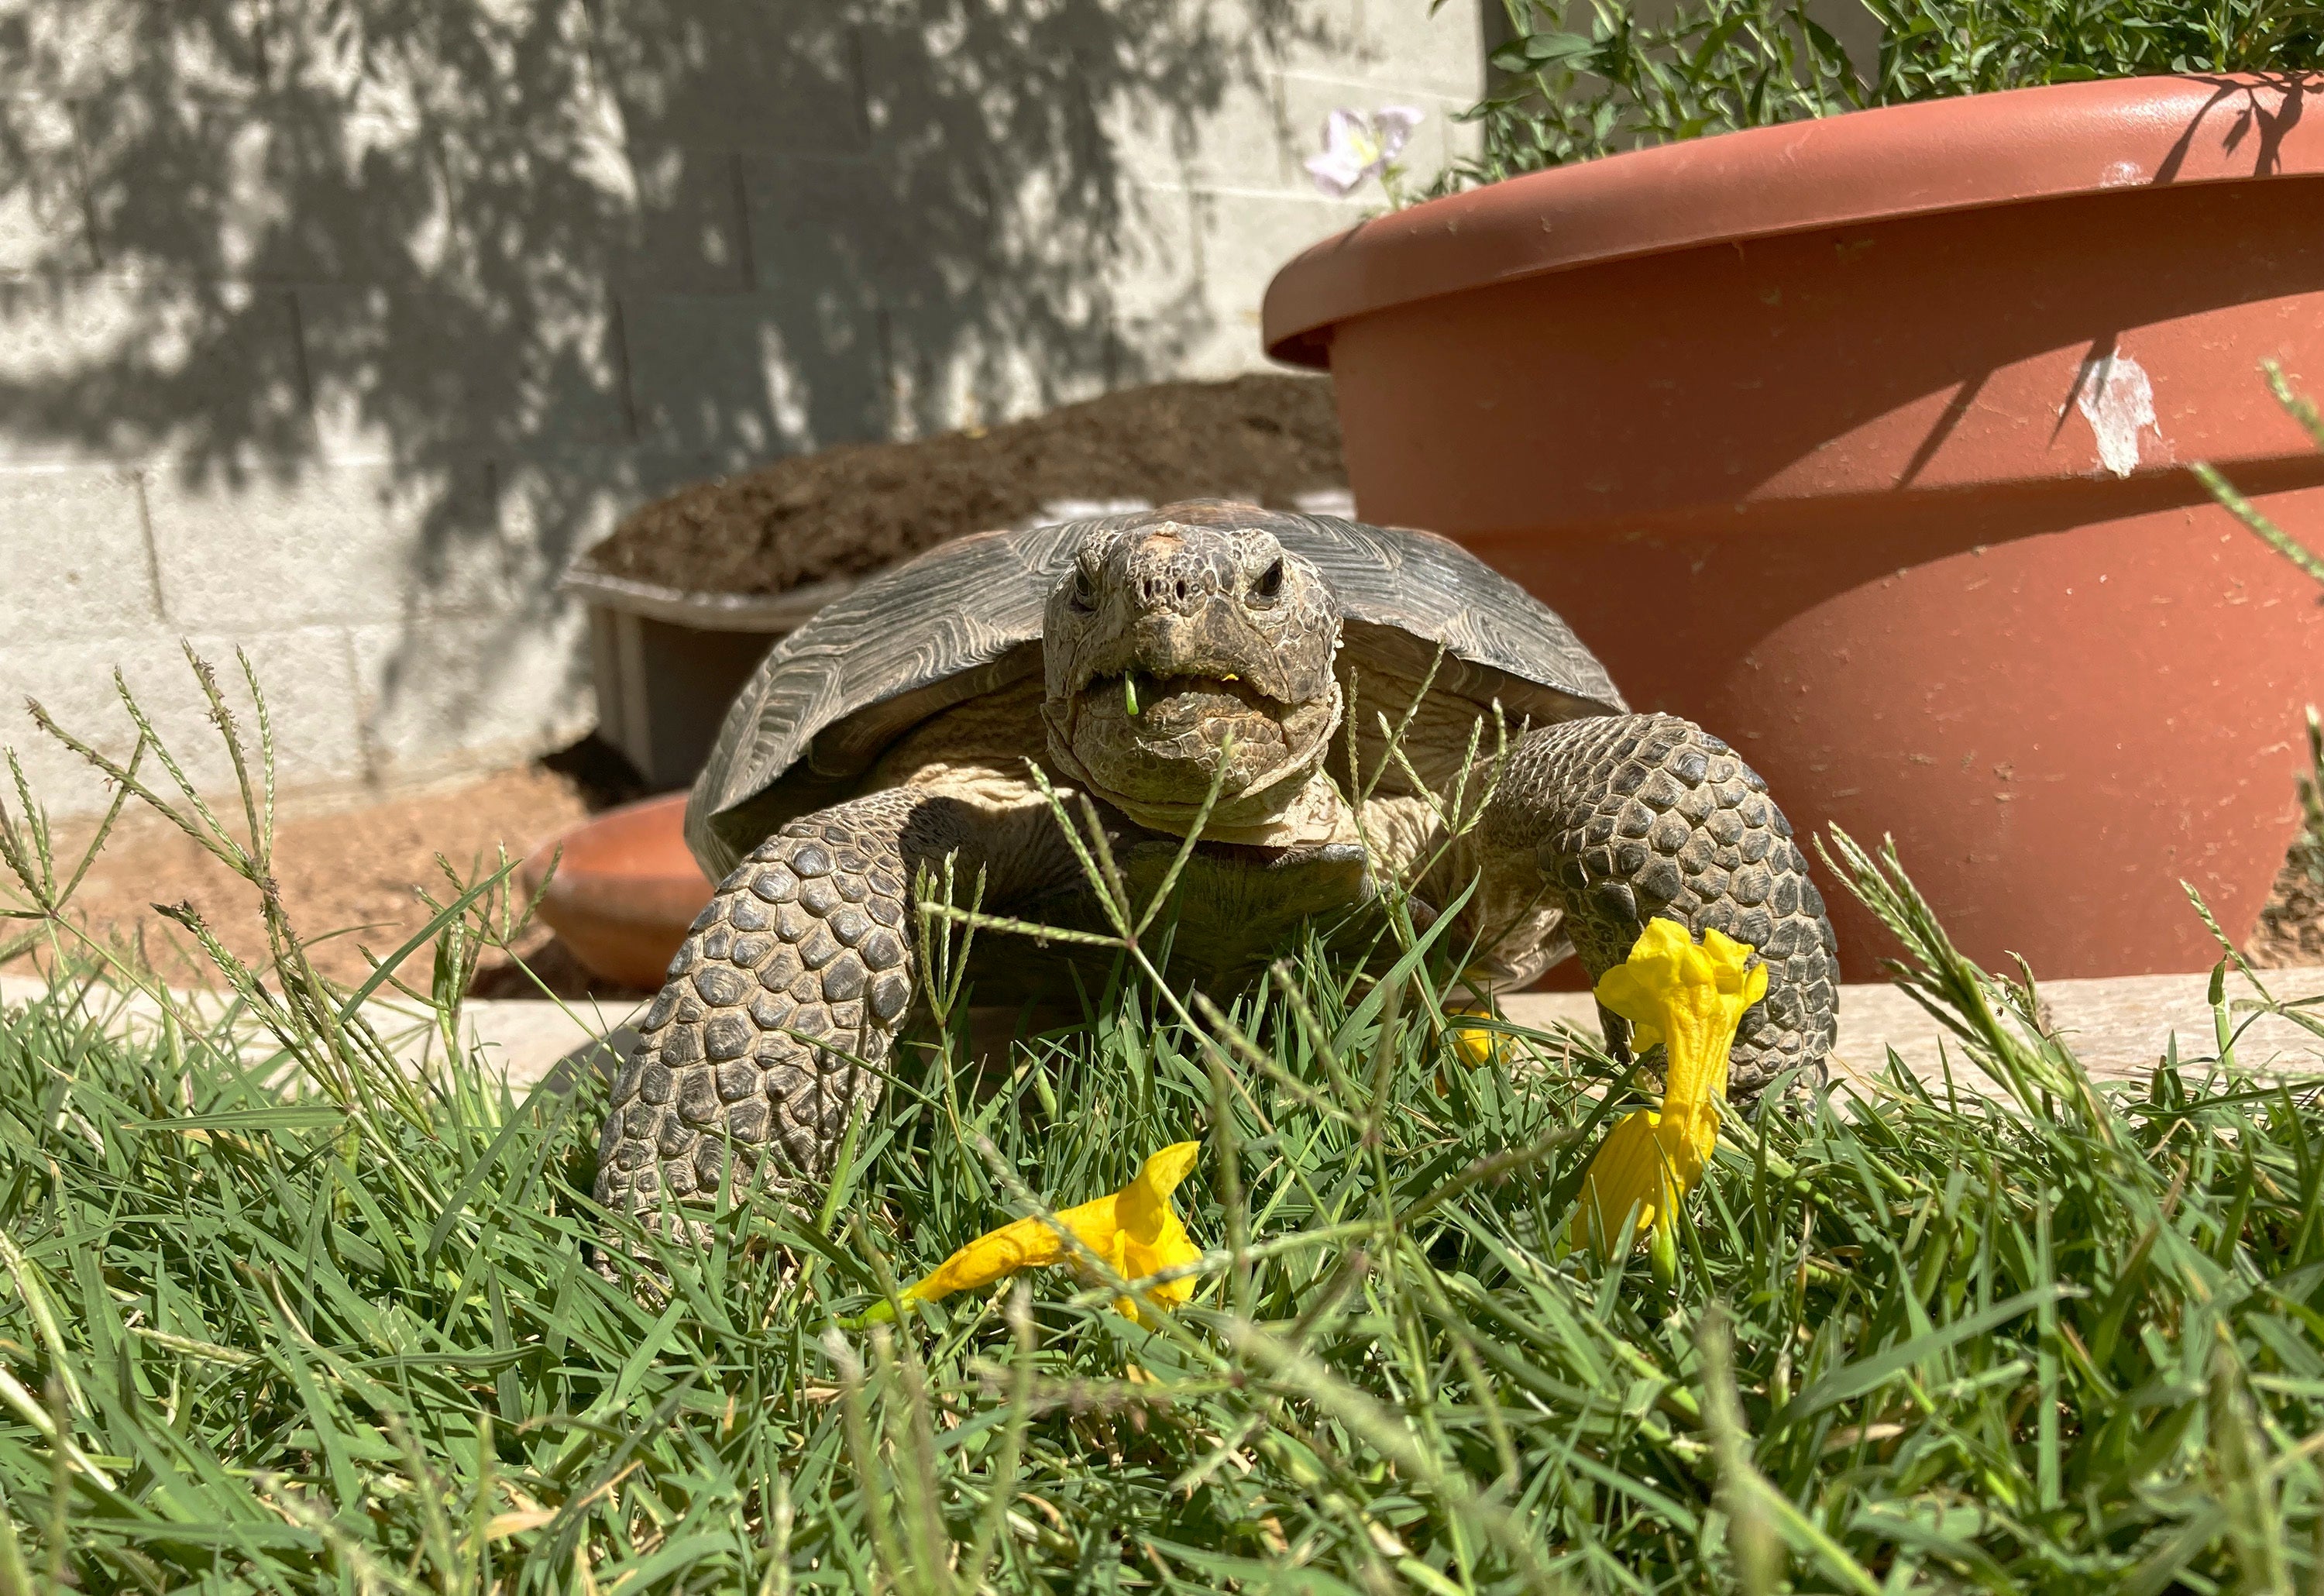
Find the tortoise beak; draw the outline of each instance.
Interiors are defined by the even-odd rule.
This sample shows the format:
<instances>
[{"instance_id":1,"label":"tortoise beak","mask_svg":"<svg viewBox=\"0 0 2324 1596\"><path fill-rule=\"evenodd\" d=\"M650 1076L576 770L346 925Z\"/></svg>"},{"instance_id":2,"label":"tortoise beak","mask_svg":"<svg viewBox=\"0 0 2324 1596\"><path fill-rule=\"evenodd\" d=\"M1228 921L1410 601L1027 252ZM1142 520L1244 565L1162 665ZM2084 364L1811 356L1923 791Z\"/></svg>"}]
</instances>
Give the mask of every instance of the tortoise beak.
<instances>
[{"instance_id":1,"label":"tortoise beak","mask_svg":"<svg viewBox=\"0 0 2324 1596\"><path fill-rule=\"evenodd\" d=\"M1279 650L1253 626L1234 600L1219 597L1186 615L1170 612L1143 616L1129 629L1118 669L1122 673L1138 672L1155 678L1200 678L1239 682L1276 706L1287 707L1293 700ZM1097 675L1111 676L1115 670L1102 670Z\"/></svg>"}]
</instances>

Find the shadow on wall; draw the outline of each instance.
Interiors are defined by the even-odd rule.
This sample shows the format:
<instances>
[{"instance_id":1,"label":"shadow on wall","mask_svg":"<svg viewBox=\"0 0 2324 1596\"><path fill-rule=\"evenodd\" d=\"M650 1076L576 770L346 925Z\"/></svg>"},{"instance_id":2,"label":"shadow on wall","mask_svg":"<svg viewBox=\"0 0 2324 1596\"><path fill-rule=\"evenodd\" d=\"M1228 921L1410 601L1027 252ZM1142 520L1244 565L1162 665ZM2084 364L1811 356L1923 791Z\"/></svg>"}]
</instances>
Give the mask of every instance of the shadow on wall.
<instances>
[{"instance_id":1,"label":"shadow on wall","mask_svg":"<svg viewBox=\"0 0 2324 1596\"><path fill-rule=\"evenodd\" d=\"M935 429L1145 379L1209 328L1192 294L1115 291L1155 237L1128 171L1132 149L1189 144L1199 120L1312 31L1277 0L26 0L1 9L0 331L0 459L138 463L167 491L300 494L337 470L409 526L407 558L380 567L405 630L388 679L420 664L413 619L490 591L512 631L542 623L565 563L638 496L703 474L839 440ZM281 540L315 561L337 558L332 531L288 515Z\"/></svg>"}]
</instances>

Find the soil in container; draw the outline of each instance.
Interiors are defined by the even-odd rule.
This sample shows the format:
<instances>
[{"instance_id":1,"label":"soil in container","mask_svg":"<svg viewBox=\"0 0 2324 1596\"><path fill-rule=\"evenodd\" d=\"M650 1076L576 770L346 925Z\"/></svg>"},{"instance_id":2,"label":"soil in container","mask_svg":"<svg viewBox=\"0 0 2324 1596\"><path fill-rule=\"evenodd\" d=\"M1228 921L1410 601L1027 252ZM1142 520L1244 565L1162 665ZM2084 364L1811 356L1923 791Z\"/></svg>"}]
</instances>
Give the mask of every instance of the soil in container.
<instances>
[{"instance_id":1,"label":"soil in container","mask_svg":"<svg viewBox=\"0 0 2324 1596\"><path fill-rule=\"evenodd\" d=\"M1339 427L1327 379L1264 373L1217 383L1173 382L1130 389L1015 422L902 442L844 444L691 485L637 511L583 559L585 569L694 594L773 595L810 582L871 572L956 535L1034 521L1059 501L1102 504L1227 494L1293 509L1306 496L1345 489Z\"/></svg>"}]
</instances>

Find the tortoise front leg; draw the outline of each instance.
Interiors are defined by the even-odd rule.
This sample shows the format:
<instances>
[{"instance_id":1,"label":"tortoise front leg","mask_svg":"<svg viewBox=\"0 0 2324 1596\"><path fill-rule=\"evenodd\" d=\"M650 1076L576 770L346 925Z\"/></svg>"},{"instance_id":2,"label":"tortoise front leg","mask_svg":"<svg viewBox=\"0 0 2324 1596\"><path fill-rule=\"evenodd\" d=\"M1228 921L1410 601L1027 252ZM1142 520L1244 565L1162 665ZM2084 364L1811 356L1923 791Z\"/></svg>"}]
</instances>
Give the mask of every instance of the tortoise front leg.
<instances>
[{"instance_id":1,"label":"tortoise front leg","mask_svg":"<svg viewBox=\"0 0 2324 1596\"><path fill-rule=\"evenodd\" d=\"M664 1196L692 1204L715 1202L733 1149L737 1188L752 1176L789 1191L823 1180L853 1115L878 1097L881 1076L861 1065L881 1065L912 1001L916 963L909 898L916 866L957 850L971 874L990 851L978 817L955 799L890 789L788 822L726 878L691 929L642 1023L641 1039L617 1080L601 1141L596 1198L615 1210L653 1210Z\"/></svg>"},{"instance_id":2,"label":"tortoise front leg","mask_svg":"<svg viewBox=\"0 0 2324 1596\"><path fill-rule=\"evenodd\" d=\"M1531 852L1545 887L1563 910L1563 928L1593 981L1624 960L1649 918L1674 918L1696 936L1712 927L1757 949L1770 973L1766 998L1747 1014L1733 1048L1729 1095L1748 1102L1784 1071L1799 1069L1806 1084L1821 1084L1836 1030L1837 969L1833 932L1788 825L1759 779L1726 743L1679 716L1639 715L1579 719L1530 733L1510 753L1484 828L1487 848L1498 855ZM1621 1021L1608 1019L1609 1042L1622 1043Z\"/></svg>"}]
</instances>

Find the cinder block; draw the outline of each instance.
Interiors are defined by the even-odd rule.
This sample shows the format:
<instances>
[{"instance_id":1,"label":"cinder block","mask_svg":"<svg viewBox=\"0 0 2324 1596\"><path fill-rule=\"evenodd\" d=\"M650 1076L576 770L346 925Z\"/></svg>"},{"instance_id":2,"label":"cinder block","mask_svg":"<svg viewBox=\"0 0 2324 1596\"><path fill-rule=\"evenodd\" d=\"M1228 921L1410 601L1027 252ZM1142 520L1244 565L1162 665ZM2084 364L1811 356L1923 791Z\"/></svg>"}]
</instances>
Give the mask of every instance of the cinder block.
<instances>
[{"instance_id":1,"label":"cinder block","mask_svg":"<svg viewBox=\"0 0 2324 1596\"><path fill-rule=\"evenodd\" d=\"M439 131L489 125L540 135L569 131L581 115L609 127L616 125L590 60L592 0L472 0L417 14L381 5L350 7L342 0L270 0L254 14L248 0L174 0L171 9L208 8L235 14L235 32L263 45L264 72L244 68L237 76L310 104L434 124Z\"/></svg>"},{"instance_id":2,"label":"cinder block","mask_svg":"<svg viewBox=\"0 0 2324 1596\"><path fill-rule=\"evenodd\" d=\"M1111 162L1135 182L1277 189L1305 179L1296 163L1305 133L1286 113L1277 74L1236 72L1191 98L1180 101L1156 96L1150 84L1125 84L1097 104L1098 125Z\"/></svg>"},{"instance_id":3,"label":"cinder block","mask_svg":"<svg viewBox=\"0 0 2324 1596\"><path fill-rule=\"evenodd\" d=\"M969 177L942 145L925 144L875 159L819 160L753 152L743 155L741 167L756 270L763 296L777 306L791 367L821 392L804 434L819 445L852 438L908 435L980 419L934 395L945 388L958 342L976 327L1009 318L1013 298L1065 285L1056 268L1037 272L1015 259L1028 234L1046 250L1058 240L1015 225L1016 199ZM663 434L670 441L696 442L699 435Z\"/></svg>"},{"instance_id":4,"label":"cinder block","mask_svg":"<svg viewBox=\"0 0 2324 1596\"><path fill-rule=\"evenodd\" d=\"M758 146L806 153L854 153L864 146L864 114L859 37L862 8L820 0L603 0L593 8L595 59L631 137L641 143L737 148Z\"/></svg>"},{"instance_id":5,"label":"cinder block","mask_svg":"<svg viewBox=\"0 0 2324 1596\"><path fill-rule=\"evenodd\" d=\"M878 436L883 428L883 361L877 315L862 300L860 283L800 275L780 291L745 296L630 296L622 304L640 432L655 447L696 452L724 470L836 442Z\"/></svg>"},{"instance_id":6,"label":"cinder block","mask_svg":"<svg viewBox=\"0 0 2324 1596\"><path fill-rule=\"evenodd\" d=\"M323 622L386 621L410 614L499 610L507 603L503 546L482 469L471 465L405 474L392 466L278 462L237 482L159 470L146 480L147 507L166 611L177 623L194 629L285 628Z\"/></svg>"},{"instance_id":7,"label":"cinder block","mask_svg":"<svg viewBox=\"0 0 2324 1596\"><path fill-rule=\"evenodd\" d=\"M359 243L337 235L361 216L341 191L344 135L330 123L286 134L234 97L218 100L115 84L78 104L86 189L97 248L108 266L215 280L334 276ZM369 226L377 235L385 217L411 215L410 201L380 206Z\"/></svg>"},{"instance_id":8,"label":"cinder block","mask_svg":"<svg viewBox=\"0 0 2324 1596\"><path fill-rule=\"evenodd\" d=\"M586 0L474 0L433 13L423 28L392 11L322 0L26 0L30 52L43 87L78 101L90 198L107 264L278 281L398 280L437 273L466 258L523 267L573 254L592 215L629 215L636 207L619 170L620 120L592 65Z\"/></svg>"},{"instance_id":9,"label":"cinder block","mask_svg":"<svg viewBox=\"0 0 2324 1596\"><path fill-rule=\"evenodd\" d=\"M1223 196L1195 208L1194 214L1202 229L1202 256L1213 302L1235 318L1256 350L1263 295L1275 272L1305 248L1353 225L1370 207L1332 200L1312 191L1276 197Z\"/></svg>"},{"instance_id":10,"label":"cinder block","mask_svg":"<svg viewBox=\"0 0 2324 1596\"><path fill-rule=\"evenodd\" d=\"M632 450L618 453L580 452L532 456L497 461L493 474L496 518L503 533L505 577L512 603L521 606L553 603L558 582L578 555L613 532L622 515L651 495L639 491Z\"/></svg>"},{"instance_id":11,"label":"cinder block","mask_svg":"<svg viewBox=\"0 0 2324 1596\"><path fill-rule=\"evenodd\" d=\"M425 107L446 86L420 87L418 105L366 78L327 96L241 95L212 100L126 88L96 96L78 108L89 209L106 264L246 281L388 283L436 294L446 305L519 320L533 298L680 263L706 224L730 243L736 229L731 162L714 152L701 164L716 171L706 196L680 162L663 155L641 171L623 146L619 119L590 83L579 42L569 60L546 68L550 85L489 83L464 92L491 115L448 115ZM699 265L680 272L673 286L699 286ZM733 287L740 265L730 258L716 286ZM420 66L450 78L456 70L440 60Z\"/></svg>"},{"instance_id":12,"label":"cinder block","mask_svg":"<svg viewBox=\"0 0 2324 1596\"><path fill-rule=\"evenodd\" d=\"M1481 95L1485 80L1485 9L1501 0L1449 0L1433 14L1424 0L1294 0L1286 15L1272 21L1261 36L1273 46L1274 64L1287 69L1378 85L1388 93L1433 91L1473 101Z\"/></svg>"},{"instance_id":13,"label":"cinder block","mask_svg":"<svg viewBox=\"0 0 2324 1596\"><path fill-rule=\"evenodd\" d=\"M100 810L110 798L90 767L37 728L21 708L28 697L38 699L61 726L115 760L125 760L136 742L134 727L115 693L113 673L118 668L160 736L205 796L231 792L235 776L221 737L175 636L158 631L140 638L0 648L0 745L13 745L23 760L37 798L56 815ZM335 627L312 627L242 634L197 633L189 643L214 669L254 763L258 743L257 721L235 654L237 644L248 653L268 707L281 789L362 779L367 772L357 719L353 660L345 633ZM143 774L167 790L165 776L149 757Z\"/></svg>"},{"instance_id":14,"label":"cinder block","mask_svg":"<svg viewBox=\"0 0 2324 1596\"><path fill-rule=\"evenodd\" d=\"M994 224L992 197L986 192L918 193L924 163L942 157L822 159L753 150L739 157L739 170L758 290L770 293L842 290L848 306L905 300L969 252L982 249L982 234ZM949 189L959 172L947 168L939 185Z\"/></svg>"},{"instance_id":15,"label":"cinder block","mask_svg":"<svg viewBox=\"0 0 2324 1596\"><path fill-rule=\"evenodd\" d=\"M8 50L0 56L0 94L67 97L88 92L109 76L125 70L133 57L134 44L125 35L135 8L134 0L86 0L80 4L55 4L36 0L12 0L0 14L8 30Z\"/></svg>"},{"instance_id":16,"label":"cinder block","mask_svg":"<svg viewBox=\"0 0 2324 1596\"><path fill-rule=\"evenodd\" d=\"M9 396L0 414L0 464L67 460L144 461L171 456L205 466L222 466L251 452L297 454L311 447L293 312L289 295L223 283L87 277L0 278L0 390Z\"/></svg>"},{"instance_id":17,"label":"cinder block","mask_svg":"<svg viewBox=\"0 0 2324 1596\"><path fill-rule=\"evenodd\" d=\"M1392 81L1451 96L1465 106L1481 97L1486 85L1486 8L1498 7L1501 0L1449 0L1432 14L1425 5L1405 5L1399 0L1362 0L1368 32L1379 48L1368 78Z\"/></svg>"},{"instance_id":18,"label":"cinder block","mask_svg":"<svg viewBox=\"0 0 2324 1596\"><path fill-rule=\"evenodd\" d=\"M940 151L887 154L875 162L844 164L745 157L755 254L766 296L786 306L784 330L791 346L809 351L825 392L851 379L861 386L816 411L816 442L884 433L900 435L1001 420L1110 386L1116 366L1105 289L1108 266L1143 224L1121 204L1125 189L1111 175L1097 196L1036 172L1007 189L968 179Z\"/></svg>"},{"instance_id":19,"label":"cinder block","mask_svg":"<svg viewBox=\"0 0 2324 1596\"><path fill-rule=\"evenodd\" d=\"M65 105L51 99L26 97L0 100L0 165L7 173L0 181L0 272L82 272L96 264L88 242L82 175L71 115Z\"/></svg>"},{"instance_id":20,"label":"cinder block","mask_svg":"<svg viewBox=\"0 0 2324 1596\"><path fill-rule=\"evenodd\" d=\"M613 531L622 519L641 505L687 484L720 475L721 466L696 452L638 447L617 451L588 449L535 453L495 460L493 484L507 554L505 573L514 604L545 604L554 599L558 586L576 558Z\"/></svg>"},{"instance_id":21,"label":"cinder block","mask_svg":"<svg viewBox=\"0 0 2324 1596\"><path fill-rule=\"evenodd\" d=\"M1021 333L1000 318L991 325L951 315L928 314L922 319L899 318L890 340L899 374L896 410L898 436L924 436L935 432L1006 422L1102 393L1115 385L1121 360L1103 302L1084 294L1092 303L1055 324ZM1092 280L1098 279L1102 268L1093 263Z\"/></svg>"},{"instance_id":22,"label":"cinder block","mask_svg":"<svg viewBox=\"0 0 2324 1596\"><path fill-rule=\"evenodd\" d=\"M461 277L480 237L498 270L536 270L545 245L568 242L592 213L627 214L632 208L611 132L595 140L570 127L528 142L521 127L422 119L371 85L348 97L382 107L354 110L342 97L259 92L253 85L216 97L179 94L131 80L80 102L78 115L95 245L108 268L243 281L437 281Z\"/></svg>"},{"instance_id":23,"label":"cinder block","mask_svg":"<svg viewBox=\"0 0 2324 1596\"><path fill-rule=\"evenodd\" d=\"M0 472L0 549L6 549L6 577L0 581L0 639L11 643L90 639L149 633L163 623L145 540L135 475L127 471L67 467Z\"/></svg>"},{"instance_id":24,"label":"cinder block","mask_svg":"<svg viewBox=\"0 0 2324 1596\"><path fill-rule=\"evenodd\" d=\"M528 290L515 305L478 299L465 287L302 286L297 295L318 438L327 460L429 462L547 445L622 444L630 437L613 301L600 282L584 281Z\"/></svg>"},{"instance_id":25,"label":"cinder block","mask_svg":"<svg viewBox=\"0 0 2324 1596\"><path fill-rule=\"evenodd\" d=\"M1172 189L1143 189L1135 195L1145 223L1133 247L1116 266L1112 289L1129 381L1164 377L1217 378L1269 367L1260 343L1260 309L1265 291L1276 270L1310 244L1343 228L1362 214L1358 207L1305 194L1234 195Z\"/></svg>"},{"instance_id":26,"label":"cinder block","mask_svg":"<svg viewBox=\"0 0 2324 1596\"><path fill-rule=\"evenodd\" d=\"M728 150L664 145L633 145L620 153L632 180L629 209L607 238L604 276L625 289L700 294L749 291L757 284L745 214L740 157Z\"/></svg>"},{"instance_id":27,"label":"cinder block","mask_svg":"<svg viewBox=\"0 0 2324 1596\"><path fill-rule=\"evenodd\" d=\"M586 620L579 604L560 601L531 604L486 615L418 618L408 623L356 627L352 641L361 695L363 734L374 770L383 780L450 768L485 769L520 761L571 743L588 731L595 714L587 666Z\"/></svg>"},{"instance_id":28,"label":"cinder block","mask_svg":"<svg viewBox=\"0 0 2324 1596\"><path fill-rule=\"evenodd\" d=\"M260 32L243 0L174 0L163 6L143 0L11 0L0 13L6 20L8 51L0 57L0 92L46 94L77 100L138 78L165 84L189 97L214 97L248 92L260 86ZM313 0L271 5L270 25L298 9L318 10Z\"/></svg>"}]
</instances>

